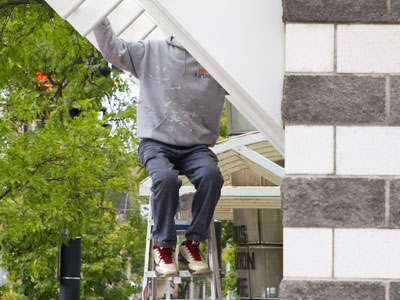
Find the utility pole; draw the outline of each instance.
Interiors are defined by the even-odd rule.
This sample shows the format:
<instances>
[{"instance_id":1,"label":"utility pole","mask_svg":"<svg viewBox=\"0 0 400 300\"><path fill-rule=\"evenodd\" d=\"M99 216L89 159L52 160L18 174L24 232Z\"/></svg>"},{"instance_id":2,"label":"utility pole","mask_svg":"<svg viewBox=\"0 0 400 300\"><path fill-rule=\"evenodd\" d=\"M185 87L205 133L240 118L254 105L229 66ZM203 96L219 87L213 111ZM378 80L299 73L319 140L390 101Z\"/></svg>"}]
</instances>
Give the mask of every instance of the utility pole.
<instances>
[{"instance_id":1,"label":"utility pole","mask_svg":"<svg viewBox=\"0 0 400 300\"><path fill-rule=\"evenodd\" d=\"M59 255L59 269L60 291L60 300L80 300L80 285L81 247L81 237L77 237L74 239L70 239L67 244L62 244Z\"/></svg>"}]
</instances>

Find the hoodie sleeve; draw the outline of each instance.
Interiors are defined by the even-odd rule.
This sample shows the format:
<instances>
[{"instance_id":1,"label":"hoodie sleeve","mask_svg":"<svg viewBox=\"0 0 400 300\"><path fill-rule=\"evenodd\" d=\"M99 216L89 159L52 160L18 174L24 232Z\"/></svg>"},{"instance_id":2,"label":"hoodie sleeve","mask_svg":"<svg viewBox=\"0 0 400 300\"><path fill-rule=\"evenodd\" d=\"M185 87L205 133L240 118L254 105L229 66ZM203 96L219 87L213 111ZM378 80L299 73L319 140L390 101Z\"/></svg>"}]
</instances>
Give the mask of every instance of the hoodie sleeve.
<instances>
[{"instance_id":1,"label":"hoodie sleeve","mask_svg":"<svg viewBox=\"0 0 400 300\"><path fill-rule=\"evenodd\" d=\"M101 53L105 59L117 67L130 72L136 77L139 78L139 73L140 64L145 52L145 47L143 42L129 42L115 36L115 34L108 19L104 19L94 30L94 33Z\"/></svg>"}]
</instances>

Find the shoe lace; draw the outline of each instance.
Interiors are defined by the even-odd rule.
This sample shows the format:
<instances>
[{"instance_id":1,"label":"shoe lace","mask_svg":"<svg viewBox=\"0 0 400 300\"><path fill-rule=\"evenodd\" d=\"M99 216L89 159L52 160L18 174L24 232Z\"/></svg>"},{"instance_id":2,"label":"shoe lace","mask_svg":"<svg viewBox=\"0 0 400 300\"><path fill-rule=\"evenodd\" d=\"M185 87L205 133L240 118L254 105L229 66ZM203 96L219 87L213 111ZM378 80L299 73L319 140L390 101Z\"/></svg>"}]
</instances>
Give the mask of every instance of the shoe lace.
<instances>
[{"instance_id":1,"label":"shoe lace","mask_svg":"<svg viewBox=\"0 0 400 300\"><path fill-rule=\"evenodd\" d=\"M166 264L170 264L173 263L173 249L172 247L164 248L157 246L159 245L154 245L155 249L157 249L160 255L160 261L163 260Z\"/></svg>"},{"instance_id":2,"label":"shoe lace","mask_svg":"<svg viewBox=\"0 0 400 300\"><path fill-rule=\"evenodd\" d=\"M198 261L202 261L204 260L202 256L201 252L199 248L200 242L193 240L187 240L186 239L185 244L194 260Z\"/></svg>"}]
</instances>

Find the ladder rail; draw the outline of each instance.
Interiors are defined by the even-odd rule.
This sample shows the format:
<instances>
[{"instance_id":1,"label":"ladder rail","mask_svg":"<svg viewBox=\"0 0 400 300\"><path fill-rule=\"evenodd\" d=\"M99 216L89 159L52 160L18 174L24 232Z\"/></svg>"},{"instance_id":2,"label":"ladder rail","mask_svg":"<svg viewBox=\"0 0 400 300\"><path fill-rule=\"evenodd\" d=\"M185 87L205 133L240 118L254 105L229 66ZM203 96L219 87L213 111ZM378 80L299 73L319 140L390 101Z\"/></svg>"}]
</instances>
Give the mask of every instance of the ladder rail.
<instances>
[{"instance_id":1,"label":"ladder rail","mask_svg":"<svg viewBox=\"0 0 400 300\"><path fill-rule=\"evenodd\" d=\"M212 300L222 300L222 294L220 276L220 270L218 256L218 252L216 240L215 225L213 221L209 228L208 250L209 258L209 265L212 276L211 284L212 294Z\"/></svg>"},{"instance_id":2,"label":"ladder rail","mask_svg":"<svg viewBox=\"0 0 400 300\"><path fill-rule=\"evenodd\" d=\"M152 236L151 232L152 230L152 213L150 208L148 216L147 232L146 237L145 263L144 268L143 282L142 299L147 299L148 287L148 271L150 267L151 249L152 240L151 242Z\"/></svg>"}]
</instances>

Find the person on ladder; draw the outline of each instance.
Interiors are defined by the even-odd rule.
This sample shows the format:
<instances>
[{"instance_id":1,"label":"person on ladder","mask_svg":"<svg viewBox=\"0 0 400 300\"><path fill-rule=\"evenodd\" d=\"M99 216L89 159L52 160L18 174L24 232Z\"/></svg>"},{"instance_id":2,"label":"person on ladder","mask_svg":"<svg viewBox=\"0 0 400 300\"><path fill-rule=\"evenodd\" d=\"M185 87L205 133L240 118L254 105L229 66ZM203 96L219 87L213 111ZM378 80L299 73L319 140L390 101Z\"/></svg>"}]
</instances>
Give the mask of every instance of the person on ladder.
<instances>
[{"instance_id":1,"label":"person on ladder","mask_svg":"<svg viewBox=\"0 0 400 300\"><path fill-rule=\"evenodd\" d=\"M217 165L218 159L209 147L214 146L219 135L219 122L226 93L224 89L194 58L179 42L175 37L171 37L164 41L141 41L137 42L125 41L116 37L109 21L106 19L93 30L101 52L105 59L120 68L130 72L140 80L140 92L137 110L138 135L140 139L138 150L139 157L152 179L152 189L151 207L154 220L153 235L154 244L153 255L155 259L157 273L161 276L175 276L178 272L174 258L174 254L177 241L174 218L179 201L179 189L182 181L177 176L184 173L196 189L192 206L192 221L185 234L186 240L179 246L179 260L187 264L193 274L204 274L210 271L199 249L199 244L205 240L223 184L223 178Z\"/></svg>"}]
</instances>

